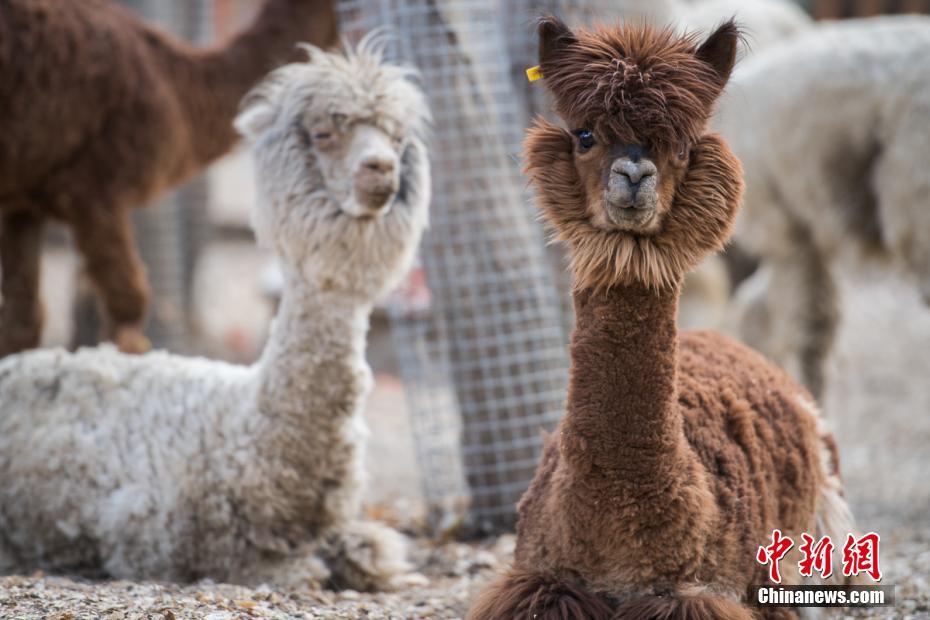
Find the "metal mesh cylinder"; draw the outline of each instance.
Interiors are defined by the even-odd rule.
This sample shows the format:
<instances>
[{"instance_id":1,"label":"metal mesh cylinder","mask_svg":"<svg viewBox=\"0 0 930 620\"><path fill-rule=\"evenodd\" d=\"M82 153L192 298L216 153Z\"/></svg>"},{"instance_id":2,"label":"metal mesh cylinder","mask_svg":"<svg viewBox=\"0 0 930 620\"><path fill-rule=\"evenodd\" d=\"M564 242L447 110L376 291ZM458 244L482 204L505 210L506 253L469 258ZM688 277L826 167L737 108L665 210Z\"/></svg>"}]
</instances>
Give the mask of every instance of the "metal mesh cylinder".
<instances>
[{"instance_id":1,"label":"metal mesh cylinder","mask_svg":"<svg viewBox=\"0 0 930 620\"><path fill-rule=\"evenodd\" d=\"M435 120L431 144L434 198L431 207L431 227L421 250L432 298L431 312L410 316L395 316L394 330L401 367L408 386L411 412L427 499L449 526L460 515L454 511L468 505L466 528L483 532L511 528L515 521L514 506L532 478L541 444L541 429L552 428L562 413L567 364L560 310L540 230L528 206L517 155L525 117L514 91L499 3L489 0L436 1L430 0L348 0L340 3L344 31L352 41L379 24L391 25L396 35L391 54L420 68Z\"/></svg>"}]
</instances>

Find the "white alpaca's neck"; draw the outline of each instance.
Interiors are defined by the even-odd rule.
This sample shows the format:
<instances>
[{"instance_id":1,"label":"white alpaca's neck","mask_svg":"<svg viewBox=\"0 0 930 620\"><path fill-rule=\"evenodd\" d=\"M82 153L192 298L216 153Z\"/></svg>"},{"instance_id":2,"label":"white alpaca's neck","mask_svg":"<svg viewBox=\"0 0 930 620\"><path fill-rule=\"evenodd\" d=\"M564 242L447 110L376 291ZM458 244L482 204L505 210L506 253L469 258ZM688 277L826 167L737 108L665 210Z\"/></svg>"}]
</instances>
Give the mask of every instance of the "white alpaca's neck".
<instances>
[{"instance_id":1,"label":"white alpaca's neck","mask_svg":"<svg viewBox=\"0 0 930 620\"><path fill-rule=\"evenodd\" d=\"M255 485L250 493L251 517L258 525L266 521L269 528L293 543L334 524L358 516L360 491L364 476L362 468L365 428L361 414L372 380L364 355L372 301L340 292L315 290L294 274L286 276L286 286L266 349L257 367L258 381L256 395L260 429L254 441Z\"/></svg>"},{"instance_id":2,"label":"white alpaca's neck","mask_svg":"<svg viewBox=\"0 0 930 620\"><path fill-rule=\"evenodd\" d=\"M345 398L357 398L367 391L367 365L364 358L366 339L372 302L342 292L322 291L309 287L298 276L287 276L287 282L260 365L260 382L259 397L262 411L270 415L295 415L302 419L306 417L310 405L326 406L328 416L353 412L345 409Z\"/></svg>"}]
</instances>

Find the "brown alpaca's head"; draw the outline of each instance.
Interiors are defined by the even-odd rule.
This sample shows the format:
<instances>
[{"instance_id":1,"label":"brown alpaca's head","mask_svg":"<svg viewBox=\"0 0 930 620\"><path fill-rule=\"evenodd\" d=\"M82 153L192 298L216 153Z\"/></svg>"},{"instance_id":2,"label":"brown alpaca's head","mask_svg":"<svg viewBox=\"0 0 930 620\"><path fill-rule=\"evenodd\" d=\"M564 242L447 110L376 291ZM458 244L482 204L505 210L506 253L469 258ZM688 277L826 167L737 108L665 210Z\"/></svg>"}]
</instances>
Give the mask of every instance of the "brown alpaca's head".
<instances>
[{"instance_id":1,"label":"brown alpaca's head","mask_svg":"<svg viewBox=\"0 0 930 620\"><path fill-rule=\"evenodd\" d=\"M722 246L729 233L742 190L740 166L719 137L704 134L709 116L733 69L739 33L733 21L724 23L700 46L690 37L638 25L574 32L558 19L549 17L540 22L540 68L565 128L541 120L530 130L526 143L527 171L538 192L544 217L559 237L569 243L577 287L605 288L615 283L639 281L655 288L671 284L706 254Z\"/></svg>"}]
</instances>

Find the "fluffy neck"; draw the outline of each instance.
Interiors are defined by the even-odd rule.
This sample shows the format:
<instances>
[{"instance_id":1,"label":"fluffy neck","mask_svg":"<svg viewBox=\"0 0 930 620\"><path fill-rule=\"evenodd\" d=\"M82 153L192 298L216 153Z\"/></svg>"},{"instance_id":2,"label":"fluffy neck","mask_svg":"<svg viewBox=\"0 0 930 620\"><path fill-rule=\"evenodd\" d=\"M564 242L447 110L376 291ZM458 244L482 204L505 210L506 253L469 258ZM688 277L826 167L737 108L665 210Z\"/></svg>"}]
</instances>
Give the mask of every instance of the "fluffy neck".
<instances>
[{"instance_id":1,"label":"fluffy neck","mask_svg":"<svg viewBox=\"0 0 930 620\"><path fill-rule=\"evenodd\" d=\"M196 50L163 37L147 37L146 40L180 95L179 100L189 125L193 159L199 165L205 165L230 149L237 138L232 124L241 100L256 83L273 68L297 57L296 43L304 42L327 48L338 44L338 24L330 0L267 0L252 25L224 45L209 50Z\"/></svg>"},{"instance_id":2,"label":"fluffy neck","mask_svg":"<svg viewBox=\"0 0 930 620\"><path fill-rule=\"evenodd\" d=\"M572 336L571 351L572 364L566 417L563 424L562 444L564 456L580 475L592 480L600 477L633 487L662 487L675 472L683 446L682 418L676 406L677 338L676 317L680 283L658 289L639 284L615 285L606 292L587 289L574 292L576 326Z\"/></svg>"},{"instance_id":3,"label":"fluffy neck","mask_svg":"<svg viewBox=\"0 0 930 620\"><path fill-rule=\"evenodd\" d=\"M264 550L281 551L332 524L356 516L360 508L357 491L362 480L360 457L362 433L358 417L371 384L370 372L363 356L372 303L343 293L314 290L296 276L287 275L285 291L263 355L256 367L255 403L249 408L248 441L253 447L243 485L249 518L259 535L252 541Z\"/></svg>"},{"instance_id":4,"label":"fluffy neck","mask_svg":"<svg viewBox=\"0 0 930 620\"><path fill-rule=\"evenodd\" d=\"M327 419L338 418L343 419L354 412L367 391L367 367L364 356L372 302L343 292L322 291L308 286L299 276L289 275L268 342L260 362L260 407L264 413L309 426L306 417L322 406L328 410L322 413Z\"/></svg>"}]
</instances>

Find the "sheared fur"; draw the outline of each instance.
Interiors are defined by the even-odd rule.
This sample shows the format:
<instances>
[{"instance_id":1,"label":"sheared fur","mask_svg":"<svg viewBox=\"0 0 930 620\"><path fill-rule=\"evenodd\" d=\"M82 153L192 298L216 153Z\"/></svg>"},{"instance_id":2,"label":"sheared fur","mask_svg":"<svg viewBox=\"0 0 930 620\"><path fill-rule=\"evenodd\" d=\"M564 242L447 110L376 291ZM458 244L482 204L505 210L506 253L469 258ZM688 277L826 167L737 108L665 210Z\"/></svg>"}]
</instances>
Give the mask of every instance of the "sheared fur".
<instances>
[{"instance_id":1,"label":"sheared fur","mask_svg":"<svg viewBox=\"0 0 930 620\"><path fill-rule=\"evenodd\" d=\"M382 525L358 521L366 429L360 414L372 380L363 352L372 303L406 270L426 223L430 190L427 155L417 136L402 129L420 130L428 113L415 86L392 66L375 69L381 58L364 46L347 60L334 61L314 50L312 60L330 68L322 79L307 65L292 66L275 76L275 90L261 104L274 112L273 121L258 127L245 109L238 124L248 128L258 172L260 201L253 216L262 240L274 249L285 274L285 292L262 359L250 368L156 352L140 356L124 356L108 346L69 353L58 349L12 355L0 362L0 569L74 571L115 577L190 580L206 577L224 581L293 583L328 579L334 586L362 589L386 587L405 566L402 536ZM401 189L389 210L376 217L349 217L326 187L328 179L305 140L304 115L317 112L315 98L301 96L317 89L329 93L366 92L384 107L362 107L356 97L346 101L346 136L362 127L402 117Z\"/></svg>"},{"instance_id":2,"label":"sheared fur","mask_svg":"<svg viewBox=\"0 0 930 620\"><path fill-rule=\"evenodd\" d=\"M45 219L53 218L69 225L89 276L99 292L107 321L107 337L116 340L122 350L137 352L149 347L141 331L150 292L133 238L128 209L142 205L196 173L231 148L237 139L231 125L240 100L268 71L292 56L298 40L329 46L336 44L338 33L334 8L329 0L267 0L253 25L223 46L205 50L195 49L140 21L113 0L4 0L0 6L0 213L3 304L0 313L0 356L39 345L42 320L38 277L42 232Z\"/></svg>"},{"instance_id":3,"label":"sheared fur","mask_svg":"<svg viewBox=\"0 0 930 620\"><path fill-rule=\"evenodd\" d=\"M534 592L559 593L548 600L607 601L615 618L751 618L754 614L744 602L751 586L767 582L767 571L755 561L756 548L768 542L775 527L798 540L801 533L851 526L840 492L835 444L822 426L808 393L758 354L721 335L711 332L677 333L677 305L684 271L724 243L736 216L742 188L739 164L720 137L705 134L696 138L685 173L654 234L639 234L593 227L583 203L570 141L563 129L540 122L527 139L527 168L538 191L542 216L569 247L573 267L576 326L571 341L572 365L565 417L546 444L533 482L520 503L514 571L481 597L473 619L498 618L496 608L519 609L519 598ZM626 28L600 34L614 49L624 49L624 36L638 42L659 36ZM574 51L571 34L562 34L562 52L583 66L582 49L600 58L600 46L588 41ZM785 583L799 582L796 547L782 562ZM736 44L730 49L718 49L712 56L726 59ZM713 100L695 115L706 120ZM672 59L682 52L677 45L667 45ZM779 610L765 616L795 616Z\"/></svg>"}]
</instances>

